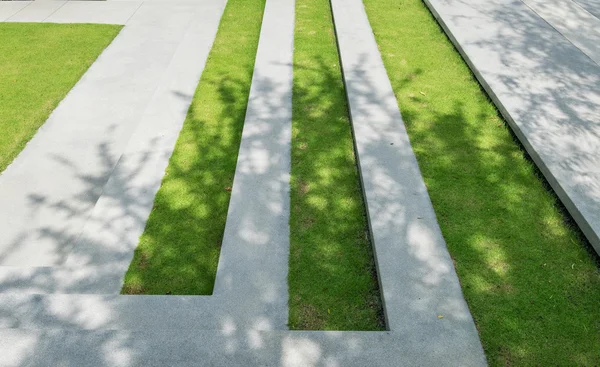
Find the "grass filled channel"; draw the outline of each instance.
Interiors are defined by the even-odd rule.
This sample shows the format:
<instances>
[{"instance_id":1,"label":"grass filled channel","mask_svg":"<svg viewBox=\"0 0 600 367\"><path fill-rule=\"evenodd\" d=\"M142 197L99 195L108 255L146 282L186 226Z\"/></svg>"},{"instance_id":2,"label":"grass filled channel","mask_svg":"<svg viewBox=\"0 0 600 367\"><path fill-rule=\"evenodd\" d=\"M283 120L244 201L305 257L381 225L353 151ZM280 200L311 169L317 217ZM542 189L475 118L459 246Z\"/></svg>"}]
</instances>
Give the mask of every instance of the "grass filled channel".
<instances>
[{"instance_id":1,"label":"grass filled channel","mask_svg":"<svg viewBox=\"0 0 600 367\"><path fill-rule=\"evenodd\" d=\"M123 27L114 25L19 23L0 23L0 174L21 151L60 102L100 54L110 43Z\"/></svg>"},{"instance_id":2,"label":"grass filled channel","mask_svg":"<svg viewBox=\"0 0 600 367\"><path fill-rule=\"evenodd\" d=\"M600 322L598 308L600 301L600 274L595 254L590 253L577 229L572 226L557 201L526 156L458 53L420 0L364 0L366 8L439 221L462 284L464 293L476 323L490 364L496 366L600 365Z\"/></svg>"},{"instance_id":3,"label":"grass filled channel","mask_svg":"<svg viewBox=\"0 0 600 367\"><path fill-rule=\"evenodd\" d=\"M226 218L243 126L264 8L265 0L229 0L225 9L218 32L161 186L155 199L154 206L125 279L122 294L161 294L204 295L212 293Z\"/></svg>"},{"instance_id":4,"label":"grass filled channel","mask_svg":"<svg viewBox=\"0 0 600 367\"><path fill-rule=\"evenodd\" d=\"M290 307L289 326L293 329L320 330L384 330L381 304L371 249L368 237L366 217L354 154L352 137L330 9L329 0L296 0L294 72L291 196L291 246L289 276Z\"/></svg>"}]
</instances>

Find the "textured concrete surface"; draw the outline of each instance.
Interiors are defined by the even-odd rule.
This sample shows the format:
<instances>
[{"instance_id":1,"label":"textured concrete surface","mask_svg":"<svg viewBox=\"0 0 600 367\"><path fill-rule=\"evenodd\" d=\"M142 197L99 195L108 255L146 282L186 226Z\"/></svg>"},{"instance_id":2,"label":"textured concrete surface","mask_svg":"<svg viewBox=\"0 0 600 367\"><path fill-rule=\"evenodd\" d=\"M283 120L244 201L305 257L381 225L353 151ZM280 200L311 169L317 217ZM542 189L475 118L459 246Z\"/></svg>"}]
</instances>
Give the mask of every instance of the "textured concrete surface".
<instances>
[{"instance_id":1,"label":"textured concrete surface","mask_svg":"<svg viewBox=\"0 0 600 367\"><path fill-rule=\"evenodd\" d=\"M289 187L291 132L294 25L294 0L267 1L264 14L240 148L214 288L214 295L224 295L230 304L239 306L238 314L249 319L265 318L279 329L287 329L288 305L288 290L287 283L289 248L289 214L290 208ZM273 313L267 314L266 309L271 309Z\"/></svg>"},{"instance_id":2,"label":"textured concrete surface","mask_svg":"<svg viewBox=\"0 0 600 367\"><path fill-rule=\"evenodd\" d=\"M407 331L441 338L451 345L461 345L461 349L470 351L453 363L459 365L468 362L486 364L476 329L463 296L458 279L448 252L399 111L395 97L361 0L332 0L333 15L354 136L363 189L387 322L389 329ZM428 353L431 346L423 345L423 353Z\"/></svg>"},{"instance_id":3,"label":"textured concrete surface","mask_svg":"<svg viewBox=\"0 0 600 367\"><path fill-rule=\"evenodd\" d=\"M593 60L596 64L600 64L600 19L591 14L575 2L570 0L521 0L530 8L546 21L572 43Z\"/></svg>"},{"instance_id":4,"label":"textured concrete surface","mask_svg":"<svg viewBox=\"0 0 600 367\"><path fill-rule=\"evenodd\" d=\"M6 365L49 366L187 366L194 365L217 366L281 366L290 367L337 366L457 366L456 361L470 351L457 348L451 348L436 335L418 335L402 332L354 332L230 331L216 332L199 330L191 336L173 329L135 331L115 330L89 331L56 329L52 330L6 329L0 331L0 346ZM434 346L426 354L421 347L424 343ZM477 366L478 364L466 361L459 366Z\"/></svg>"},{"instance_id":5,"label":"textured concrete surface","mask_svg":"<svg viewBox=\"0 0 600 367\"><path fill-rule=\"evenodd\" d=\"M597 252L600 252L600 73L600 66L522 2L511 0L424 0L464 58L543 174Z\"/></svg>"}]
</instances>

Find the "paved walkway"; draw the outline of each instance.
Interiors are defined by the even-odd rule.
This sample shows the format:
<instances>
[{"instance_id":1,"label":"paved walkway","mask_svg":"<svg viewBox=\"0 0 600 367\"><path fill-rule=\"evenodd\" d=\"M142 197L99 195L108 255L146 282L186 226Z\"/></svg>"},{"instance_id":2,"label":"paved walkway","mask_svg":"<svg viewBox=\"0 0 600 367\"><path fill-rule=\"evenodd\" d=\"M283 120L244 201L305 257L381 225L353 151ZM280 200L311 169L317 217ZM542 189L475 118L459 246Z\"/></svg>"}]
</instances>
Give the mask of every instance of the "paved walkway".
<instances>
[{"instance_id":1,"label":"paved walkway","mask_svg":"<svg viewBox=\"0 0 600 367\"><path fill-rule=\"evenodd\" d=\"M8 365L187 365L191 364L308 366L315 365L485 365L485 358L425 188L361 1L357 0L332 2L366 202L389 332L287 332L287 268L289 249L289 190L294 0L267 0L247 112L213 296L118 296L123 276L143 228L215 33L224 0L179 1L32 3L0 9L6 20L125 23L124 29L79 82L13 164L0 177L0 201L11 203L15 218L0 210L0 223L10 219L12 223L0 228L0 354Z\"/></svg>"},{"instance_id":2,"label":"paved walkway","mask_svg":"<svg viewBox=\"0 0 600 367\"><path fill-rule=\"evenodd\" d=\"M529 0L520 1L514 0L425 0L494 102L528 152L595 249L600 253L600 39L599 4L597 0L553 0L549 1Z\"/></svg>"}]
</instances>

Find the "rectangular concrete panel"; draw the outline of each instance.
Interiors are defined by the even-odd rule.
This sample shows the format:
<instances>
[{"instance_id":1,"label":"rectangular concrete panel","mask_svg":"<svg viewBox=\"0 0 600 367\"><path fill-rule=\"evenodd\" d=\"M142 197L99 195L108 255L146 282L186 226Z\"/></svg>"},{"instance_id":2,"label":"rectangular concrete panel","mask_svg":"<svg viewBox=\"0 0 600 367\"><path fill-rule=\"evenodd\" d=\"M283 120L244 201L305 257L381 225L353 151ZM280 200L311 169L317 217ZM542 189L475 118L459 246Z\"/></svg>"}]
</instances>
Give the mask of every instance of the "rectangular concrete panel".
<instances>
[{"instance_id":1,"label":"rectangular concrete panel","mask_svg":"<svg viewBox=\"0 0 600 367\"><path fill-rule=\"evenodd\" d=\"M272 328L287 329L288 307L288 289L287 284L289 245L289 225L290 195L289 188L291 133L293 44L294 40L294 0L268 0L265 8L246 115L226 223L214 289L214 295L226 297L231 307L237 307L236 318L268 324Z\"/></svg>"},{"instance_id":2,"label":"rectangular concrete panel","mask_svg":"<svg viewBox=\"0 0 600 367\"><path fill-rule=\"evenodd\" d=\"M463 296L455 270L444 241L414 154L391 86L361 0L331 0L333 15L359 166L372 241L377 267L388 328L393 331L400 331L440 338L450 345L469 352L462 359L454 361L457 366L465 361L484 364L485 360L477 331ZM430 353L429 346L423 345L423 354Z\"/></svg>"},{"instance_id":3,"label":"rectangular concrete panel","mask_svg":"<svg viewBox=\"0 0 600 367\"><path fill-rule=\"evenodd\" d=\"M217 366L271 366L294 367L341 366L408 366L465 367L482 365L465 359L465 350L447 348L436 334L423 340L423 336L402 332L348 332L272 331L227 331L219 332L199 330L190 335L173 329L150 331L103 330L97 331L55 329L51 330L5 329L0 331L0 354L13 365L42 366L50 365L63 366L185 366L194 365ZM424 342L435 346L428 352L424 352L421 347Z\"/></svg>"},{"instance_id":4,"label":"rectangular concrete panel","mask_svg":"<svg viewBox=\"0 0 600 367\"><path fill-rule=\"evenodd\" d=\"M522 2L510 0L479 0L466 2L461 0L424 0L469 65L471 69L536 164L597 252L600 252L600 67L591 59Z\"/></svg>"}]
</instances>

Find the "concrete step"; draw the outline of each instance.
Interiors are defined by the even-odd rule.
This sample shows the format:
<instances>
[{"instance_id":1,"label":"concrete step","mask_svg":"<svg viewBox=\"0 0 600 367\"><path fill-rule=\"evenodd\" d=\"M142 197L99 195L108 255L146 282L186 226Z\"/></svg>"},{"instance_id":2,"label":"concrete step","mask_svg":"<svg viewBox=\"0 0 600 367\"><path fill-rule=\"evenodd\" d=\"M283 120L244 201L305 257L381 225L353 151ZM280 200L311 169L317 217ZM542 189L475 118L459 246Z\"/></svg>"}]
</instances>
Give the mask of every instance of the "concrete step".
<instances>
[{"instance_id":1,"label":"concrete step","mask_svg":"<svg viewBox=\"0 0 600 367\"><path fill-rule=\"evenodd\" d=\"M3 366L46 366L50 365L71 366L185 366L193 365L224 366L386 366L482 366L486 364L479 353L474 353L470 345L462 345L460 336L445 342L445 336L434 335L425 339L423 335L400 332L321 332L299 331L264 331L242 330L235 331L171 330L125 331L121 330L101 331L0 329L0 353L3 357Z\"/></svg>"},{"instance_id":2,"label":"concrete step","mask_svg":"<svg viewBox=\"0 0 600 367\"><path fill-rule=\"evenodd\" d=\"M224 331L239 330L287 330L287 325L281 324L278 303L263 302L261 312L245 313L245 303L241 303L234 297L215 296L133 295L51 294L1 293L0 298L0 327L7 328L34 329L103 330L178 330L183 333L195 330L220 330Z\"/></svg>"}]
</instances>

